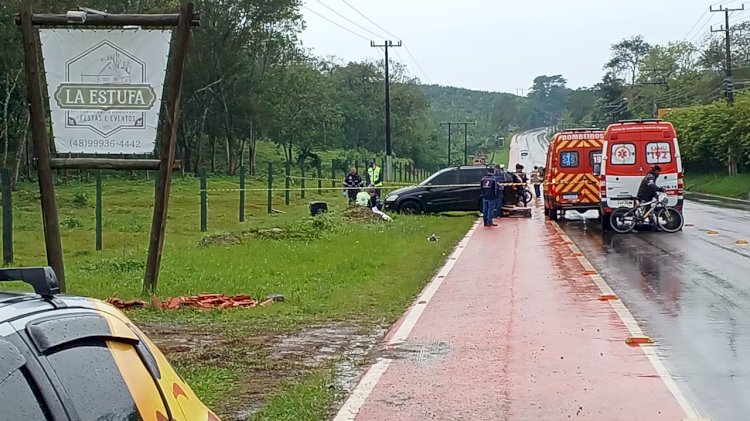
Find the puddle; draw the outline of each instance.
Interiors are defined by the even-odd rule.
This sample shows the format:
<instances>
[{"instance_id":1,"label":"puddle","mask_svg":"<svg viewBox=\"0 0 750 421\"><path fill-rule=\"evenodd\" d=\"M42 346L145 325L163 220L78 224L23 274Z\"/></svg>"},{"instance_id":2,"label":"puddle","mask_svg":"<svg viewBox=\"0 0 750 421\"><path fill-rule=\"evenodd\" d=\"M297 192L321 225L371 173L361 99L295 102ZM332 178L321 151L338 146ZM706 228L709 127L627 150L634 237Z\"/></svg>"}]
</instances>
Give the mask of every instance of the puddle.
<instances>
[{"instance_id":1,"label":"puddle","mask_svg":"<svg viewBox=\"0 0 750 421\"><path fill-rule=\"evenodd\" d=\"M272 348L270 359L275 360L294 360L303 367L311 369L323 367L328 364L333 363L337 373L335 388L346 395L353 390L364 370L363 364L367 358L375 349L387 332L387 328L381 326L364 333L362 327L345 323L337 323L329 325L309 328L299 333L281 338Z\"/></svg>"}]
</instances>

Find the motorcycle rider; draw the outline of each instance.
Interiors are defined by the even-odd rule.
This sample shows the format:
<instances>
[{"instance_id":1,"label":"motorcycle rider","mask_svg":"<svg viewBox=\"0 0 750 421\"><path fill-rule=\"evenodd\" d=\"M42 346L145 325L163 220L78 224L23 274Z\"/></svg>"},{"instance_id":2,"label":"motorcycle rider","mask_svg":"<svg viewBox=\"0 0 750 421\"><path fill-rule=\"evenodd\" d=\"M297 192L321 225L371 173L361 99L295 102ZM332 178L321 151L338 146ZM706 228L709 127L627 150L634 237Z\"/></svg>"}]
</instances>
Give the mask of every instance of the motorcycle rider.
<instances>
[{"instance_id":1,"label":"motorcycle rider","mask_svg":"<svg viewBox=\"0 0 750 421\"><path fill-rule=\"evenodd\" d=\"M642 181L637 194L637 198L640 202L641 205L650 204L650 209L653 210L656 206L656 202L657 194L666 191L655 183L661 172L661 168L659 165L655 165L647 174Z\"/></svg>"}]
</instances>

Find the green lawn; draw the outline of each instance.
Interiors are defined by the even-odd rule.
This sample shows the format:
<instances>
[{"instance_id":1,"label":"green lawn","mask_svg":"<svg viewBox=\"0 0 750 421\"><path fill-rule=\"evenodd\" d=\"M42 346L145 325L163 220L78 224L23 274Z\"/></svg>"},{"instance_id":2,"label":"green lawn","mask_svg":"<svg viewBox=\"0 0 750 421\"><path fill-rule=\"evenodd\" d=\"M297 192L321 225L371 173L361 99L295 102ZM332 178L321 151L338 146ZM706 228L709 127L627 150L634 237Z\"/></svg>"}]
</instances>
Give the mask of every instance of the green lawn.
<instances>
[{"instance_id":1,"label":"green lawn","mask_svg":"<svg viewBox=\"0 0 750 421\"><path fill-rule=\"evenodd\" d=\"M505 141L503 147L495 150L494 153L494 159L489 163L493 164L502 164L507 166L509 163L509 158L511 138L510 135Z\"/></svg>"},{"instance_id":2,"label":"green lawn","mask_svg":"<svg viewBox=\"0 0 750 421\"><path fill-rule=\"evenodd\" d=\"M724 175L712 174L696 174L690 173L685 175L685 188L689 191L711 194L727 197L736 198L750 199L750 174L741 174L732 177Z\"/></svg>"},{"instance_id":3,"label":"green lawn","mask_svg":"<svg viewBox=\"0 0 750 421\"><path fill-rule=\"evenodd\" d=\"M248 293L259 299L271 294L284 294L286 302L259 309L202 312L142 310L128 313L139 325L171 323L186 330L185 336L210 333L222 338L220 349L205 353L166 353L178 369L194 385L198 394L222 415L227 415L229 398L241 399L256 376L274 380L259 386L258 399L265 403L256 419L309 420L326 418L333 393L322 386L332 374L330 367L307 370L286 370L287 375L276 374L281 366L265 361L277 336L309 326L343 320L367 329L382 323L392 323L402 313L473 222L474 217L396 216L392 223L375 220L360 222L344 217L345 204L340 192L329 192L319 196L312 190L304 201L294 192L291 206L285 206L282 191L275 192L274 207L285 214L267 215L266 192L254 191L247 193L247 222L238 223L238 193L210 191L208 201L208 234L199 232L199 181L177 177L173 186L158 294L161 298L206 292L231 294ZM68 293L103 298L115 295L125 299L140 298L153 201L153 181L104 179L104 252L95 251L95 184L77 182L57 186L57 192L65 258ZM43 236L36 185L21 185L14 195L14 230L16 265L45 265ZM307 202L319 199L328 201L332 212L315 220L308 216ZM211 178L208 189L229 189L238 186L235 179ZM279 239L256 233L265 228L282 228ZM264 188L266 181L253 179L249 188ZM426 241L432 233L441 238L439 242Z\"/></svg>"}]
</instances>

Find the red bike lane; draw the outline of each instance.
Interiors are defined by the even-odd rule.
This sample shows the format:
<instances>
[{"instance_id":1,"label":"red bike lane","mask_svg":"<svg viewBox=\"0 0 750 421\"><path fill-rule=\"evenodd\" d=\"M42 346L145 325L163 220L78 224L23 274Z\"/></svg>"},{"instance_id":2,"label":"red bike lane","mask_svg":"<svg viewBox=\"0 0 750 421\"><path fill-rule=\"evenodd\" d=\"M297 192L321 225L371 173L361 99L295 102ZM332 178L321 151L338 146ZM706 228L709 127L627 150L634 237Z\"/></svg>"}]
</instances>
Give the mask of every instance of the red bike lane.
<instances>
[{"instance_id":1,"label":"red bike lane","mask_svg":"<svg viewBox=\"0 0 750 421\"><path fill-rule=\"evenodd\" d=\"M626 339L639 329L624 306L600 300L603 281L593 281L585 260L554 223L543 223L535 219L505 219L495 228L478 227L460 244L443 269L386 337L381 354L336 416L335 421L428 420L683 420L698 416L659 361L653 346L648 350L626 344Z\"/></svg>"}]
</instances>

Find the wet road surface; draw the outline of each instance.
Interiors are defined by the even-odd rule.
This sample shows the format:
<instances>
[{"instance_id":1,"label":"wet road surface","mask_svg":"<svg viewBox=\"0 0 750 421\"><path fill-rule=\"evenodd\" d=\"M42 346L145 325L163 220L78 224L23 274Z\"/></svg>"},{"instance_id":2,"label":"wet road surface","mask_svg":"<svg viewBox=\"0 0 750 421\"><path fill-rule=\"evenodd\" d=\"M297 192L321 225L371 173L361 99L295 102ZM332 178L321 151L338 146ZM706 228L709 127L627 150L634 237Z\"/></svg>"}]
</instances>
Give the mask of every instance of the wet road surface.
<instances>
[{"instance_id":1,"label":"wet road surface","mask_svg":"<svg viewBox=\"0 0 750 421\"><path fill-rule=\"evenodd\" d=\"M404 316L390 331L377 361L367 372L334 421L469 420L473 421L579 420L601 421L680 420L691 414L678 401L643 348L627 345L624 340L633 333L628 321L611 303L598 300L602 291L586 272L580 257L572 256L573 248L554 224L545 222L539 210L532 219L503 218L496 228L479 227L470 233ZM543 265L534 264L533 260L549 262Z\"/></svg>"},{"instance_id":2,"label":"wet road surface","mask_svg":"<svg viewBox=\"0 0 750 421\"><path fill-rule=\"evenodd\" d=\"M686 226L683 232L675 234L651 233L636 233L628 235L602 234L596 220L561 221L560 225L596 268L633 314L645 332L654 339L661 358L683 391L704 416L717 421L750 420L750 303L750 248L737 243L750 239L750 211L730 209L689 201L685 205Z\"/></svg>"}]
</instances>

